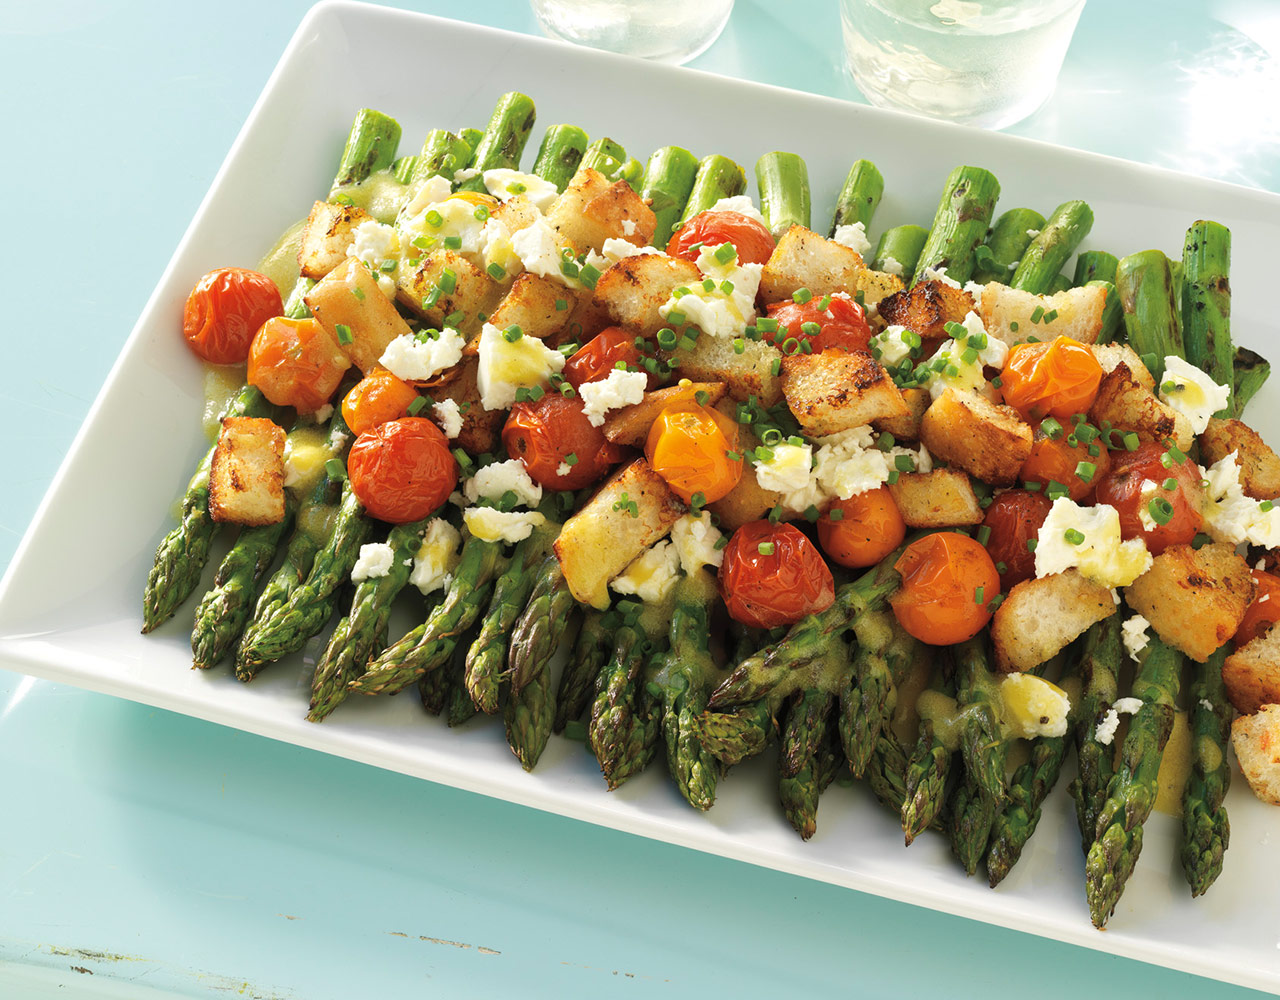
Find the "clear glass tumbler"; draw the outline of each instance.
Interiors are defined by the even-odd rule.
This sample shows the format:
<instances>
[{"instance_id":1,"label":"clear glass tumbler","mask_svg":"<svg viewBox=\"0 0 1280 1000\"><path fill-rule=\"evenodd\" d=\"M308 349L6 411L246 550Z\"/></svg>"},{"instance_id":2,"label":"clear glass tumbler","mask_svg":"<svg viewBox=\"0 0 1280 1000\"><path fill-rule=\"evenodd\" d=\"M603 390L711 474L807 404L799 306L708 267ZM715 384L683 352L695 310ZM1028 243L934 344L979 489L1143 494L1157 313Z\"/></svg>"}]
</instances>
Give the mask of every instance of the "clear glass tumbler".
<instances>
[{"instance_id":1,"label":"clear glass tumbler","mask_svg":"<svg viewBox=\"0 0 1280 1000\"><path fill-rule=\"evenodd\" d=\"M840 0L845 53L855 83L871 104L996 130L1018 122L1038 109L1050 97L1085 0Z\"/></svg>"},{"instance_id":2,"label":"clear glass tumbler","mask_svg":"<svg viewBox=\"0 0 1280 1000\"><path fill-rule=\"evenodd\" d=\"M532 9L545 33L551 37L591 47L672 64L683 64L705 51L721 33L732 10L734 0L531 0Z\"/></svg>"}]
</instances>

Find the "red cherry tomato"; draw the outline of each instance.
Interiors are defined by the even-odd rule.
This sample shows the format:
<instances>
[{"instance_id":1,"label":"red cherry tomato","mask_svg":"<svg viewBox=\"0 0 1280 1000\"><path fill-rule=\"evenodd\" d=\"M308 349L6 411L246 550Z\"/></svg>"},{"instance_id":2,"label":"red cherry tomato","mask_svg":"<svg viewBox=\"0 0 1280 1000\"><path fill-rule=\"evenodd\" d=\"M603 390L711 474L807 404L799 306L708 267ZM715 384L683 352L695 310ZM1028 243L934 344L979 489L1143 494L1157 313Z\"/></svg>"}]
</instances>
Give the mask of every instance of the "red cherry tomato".
<instances>
[{"instance_id":1,"label":"red cherry tomato","mask_svg":"<svg viewBox=\"0 0 1280 1000\"><path fill-rule=\"evenodd\" d=\"M908 633L924 642L937 645L951 645L971 638L985 627L992 615L988 605L999 591L999 577L988 551L973 538L953 532L940 532L927 535L909 545L894 567L903 577L902 587L890 598L895 617Z\"/></svg>"},{"instance_id":2,"label":"red cherry tomato","mask_svg":"<svg viewBox=\"0 0 1280 1000\"><path fill-rule=\"evenodd\" d=\"M677 402L667 406L650 427L645 449L649 464L684 502L691 503L695 494L702 493L704 503L711 503L724 497L736 486L742 477L743 463L741 456L730 458L730 453L737 454L738 424L720 411L692 402Z\"/></svg>"},{"instance_id":3,"label":"red cherry tomato","mask_svg":"<svg viewBox=\"0 0 1280 1000\"><path fill-rule=\"evenodd\" d=\"M348 475L355 495L371 516L392 523L409 523L426 517L442 505L457 486L458 468L444 435L430 420L416 416L385 422L360 435L350 449L347 460Z\"/></svg>"},{"instance_id":4,"label":"red cherry tomato","mask_svg":"<svg viewBox=\"0 0 1280 1000\"><path fill-rule=\"evenodd\" d=\"M592 426L585 414L580 398L569 399L550 391L536 402L517 403L512 408L502 432L503 443L509 456L519 459L532 479L543 487L561 490L576 490L595 483L625 454L625 449L606 440L601 428ZM562 475L558 470L563 462L569 465L569 471Z\"/></svg>"},{"instance_id":5,"label":"red cherry tomato","mask_svg":"<svg viewBox=\"0 0 1280 1000\"><path fill-rule=\"evenodd\" d=\"M1158 555L1171 545L1190 543L1203 526L1204 493L1199 468L1184 455L1182 461L1175 461L1165 447L1154 443L1145 443L1132 452L1115 452L1112 457L1112 470L1097 484L1096 503L1110 505L1118 509L1123 539L1142 538L1153 555ZM1148 530L1142 523L1141 512L1145 507L1156 522L1154 529ZM1155 490L1143 495L1143 482L1155 483ZM1150 510L1154 503L1158 510Z\"/></svg>"},{"instance_id":6,"label":"red cherry tomato","mask_svg":"<svg viewBox=\"0 0 1280 1000\"><path fill-rule=\"evenodd\" d=\"M736 248L739 263L766 263L777 244L765 226L748 216L732 211L704 211L683 224L672 236L666 248L670 256L682 258L696 263L701 246L713 249L727 242Z\"/></svg>"},{"instance_id":7,"label":"red cherry tomato","mask_svg":"<svg viewBox=\"0 0 1280 1000\"><path fill-rule=\"evenodd\" d=\"M223 268L209 272L200 279L189 294L183 310L183 334L192 350L204 360L217 364L241 363L246 360L251 342L262 324L283 312L281 296L273 281L263 274L240 268Z\"/></svg>"},{"instance_id":8,"label":"red cherry tomato","mask_svg":"<svg viewBox=\"0 0 1280 1000\"><path fill-rule=\"evenodd\" d=\"M1038 483L1045 487L1052 481L1067 487L1070 499L1078 503L1092 496L1097 485L1109 472L1111 465L1110 452L1099 442L1094 442L1099 454L1089 455L1089 445L1079 441L1074 446L1068 442L1069 435L1065 430L1055 438L1049 438L1037 429L1031 452L1020 470L1019 477L1022 482ZM1087 463L1083 471L1090 473L1083 477L1079 472L1082 463Z\"/></svg>"},{"instance_id":9,"label":"red cherry tomato","mask_svg":"<svg viewBox=\"0 0 1280 1000\"><path fill-rule=\"evenodd\" d=\"M767 308L768 316L778 321L778 331L772 336L776 344L783 344L788 337L809 341L813 353L819 353L828 348L836 348L848 351L868 351L872 334L864 310L846 294L830 296L827 309L819 309L825 299L814 297L803 303L788 301L770 304Z\"/></svg>"},{"instance_id":10,"label":"red cherry tomato","mask_svg":"<svg viewBox=\"0 0 1280 1000\"><path fill-rule=\"evenodd\" d=\"M1028 546L1028 541L1036 538L1052 506L1051 501L1041 493L1018 489L1004 492L995 497L988 508L983 522L991 531L985 547L999 574L1001 592L1007 592L1016 584L1035 576L1035 556Z\"/></svg>"},{"instance_id":11,"label":"red cherry tomato","mask_svg":"<svg viewBox=\"0 0 1280 1000\"><path fill-rule=\"evenodd\" d=\"M342 404L343 418L352 432L358 435L382 423L408 415L409 408L418 397L417 391L386 369L377 369L366 376L347 393Z\"/></svg>"},{"instance_id":12,"label":"red cherry tomato","mask_svg":"<svg viewBox=\"0 0 1280 1000\"><path fill-rule=\"evenodd\" d=\"M328 402L351 363L332 336L314 319L295 320L278 316L267 320L256 333L250 346L246 381L260 389L269 400L277 405L294 407L301 412L313 412Z\"/></svg>"},{"instance_id":13,"label":"red cherry tomato","mask_svg":"<svg viewBox=\"0 0 1280 1000\"><path fill-rule=\"evenodd\" d=\"M1253 569L1252 574L1256 587L1254 599L1247 609L1233 640L1237 648L1266 632L1272 624L1280 620L1280 577L1272 573Z\"/></svg>"},{"instance_id":14,"label":"red cherry tomato","mask_svg":"<svg viewBox=\"0 0 1280 1000\"><path fill-rule=\"evenodd\" d=\"M888 488L882 486L843 500L836 498L817 522L819 540L828 557L840 565L856 568L873 566L903 542L907 528ZM834 511L840 511L838 519L831 518Z\"/></svg>"},{"instance_id":15,"label":"red cherry tomato","mask_svg":"<svg viewBox=\"0 0 1280 1000\"><path fill-rule=\"evenodd\" d=\"M766 520L746 523L734 533L724 551L724 560L719 573L719 588L730 615L734 620L752 627L769 628L792 624L808 615L827 609L834 601L834 578L815 545L794 526L783 523L775 525Z\"/></svg>"},{"instance_id":16,"label":"red cherry tomato","mask_svg":"<svg viewBox=\"0 0 1280 1000\"><path fill-rule=\"evenodd\" d=\"M1086 413L1095 400L1103 373L1101 366L1087 346L1068 337L1060 336L1047 345L1040 343L1020 344L1011 348L1001 376L1004 401L1015 409L1029 422L1038 422L1046 416L1052 416L1066 424L1075 413Z\"/></svg>"},{"instance_id":17,"label":"red cherry tomato","mask_svg":"<svg viewBox=\"0 0 1280 1000\"><path fill-rule=\"evenodd\" d=\"M604 379L616 368L619 361L625 362L630 368L638 368L642 355L635 343L636 336L618 327L608 327L585 344L568 359L562 372L563 377L576 389L583 384Z\"/></svg>"}]
</instances>

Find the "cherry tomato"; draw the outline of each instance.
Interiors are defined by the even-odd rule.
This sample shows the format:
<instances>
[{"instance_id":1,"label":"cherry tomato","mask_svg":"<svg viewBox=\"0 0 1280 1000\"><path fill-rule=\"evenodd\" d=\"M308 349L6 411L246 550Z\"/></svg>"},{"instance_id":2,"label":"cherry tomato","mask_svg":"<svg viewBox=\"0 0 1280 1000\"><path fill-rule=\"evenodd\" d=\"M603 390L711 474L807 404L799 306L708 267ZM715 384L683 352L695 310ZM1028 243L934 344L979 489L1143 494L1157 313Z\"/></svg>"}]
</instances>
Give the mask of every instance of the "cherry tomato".
<instances>
[{"instance_id":1,"label":"cherry tomato","mask_svg":"<svg viewBox=\"0 0 1280 1000\"><path fill-rule=\"evenodd\" d=\"M350 449L347 460L348 475L355 495L371 516L392 523L409 523L426 517L442 505L457 486L458 468L444 435L434 423L425 418L407 417L384 423L360 435Z\"/></svg>"},{"instance_id":2,"label":"cherry tomato","mask_svg":"<svg viewBox=\"0 0 1280 1000\"><path fill-rule=\"evenodd\" d=\"M1252 574L1256 587L1254 599L1247 609L1233 640L1237 648L1266 632L1272 624L1280 620L1280 577L1271 573L1254 569Z\"/></svg>"},{"instance_id":3,"label":"cherry tomato","mask_svg":"<svg viewBox=\"0 0 1280 1000\"><path fill-rule=\"evenodd\" d=\"M882 486L843 500L836 498L817 522L819 540L828 557L840 565L856 568L873 566L903 542L907 528L888 488ZM832 519L833 511L840 511L839 519Z\"/></svg>"},{"instance_id":4,"label":"cherry tomato","mask_svg":"<svg viewBox=\"0 0 1280 1000\"><path fill-rule=\"evenodd\" d=\"M547 489L576 490L595 483L625 454L625 449L608 441L601 428L592 426L585 414L580 398L569 399L550 391L535 402L516 403L512 408L502 431L503 442L509 456L519 459L533 480ZM569 472L562 474L558 471L562 463L569 464Z\"/></svg>"},{"instance_id":5,"label":"cherry tomato","mask_svg":"<svg viewBox=\"0 0 1280 1000\"><path fill-rule=\"evenodd\" d=\"M825 310L819 308L824 300L815 297L802 304L791 301L770 304L767 308L768 316L777 320L779 329L773 337L775 343L782 344L787 338L808 339L813 353L819 353L828 348L838 348L846 351L867 350L872 335L864 310L850 298L843 294L831 296Z\"/></svg>"},{"instance_id":6,"label":"cherry tomato","mask_svg":"<svg viewBox=\"0 0 1280 1000\"><path fill-rule=\"evenodd\" d=\"M1039 483L1046 487L1052 481L1067 487L1071 501L1079 502L1091 496L1099 482L1110 471L1111 463L1109 450L1099 442L1094 441L1098 452L1097 456L1089 454L1089 445L1079 441L1074 446L1068 442L1069 434L1065 430L1052 440L1037 429L1031 451L1018 474L1022 482ZM1083 478L1078 472L1082 463L1087 463L1084 470L1090 474Z\"/></svg>"},{"instance_id":7,"label":"cherry tomato","mask_svg":"<svg viewBox=\"0 0 1280 1000\"><path fill-rule=\"evenodd\" d=\"M1047 346L1038 343L1017 345L1010 349L1009 356L1001 376L1004 401L1015 409L1029 422L1036 422L1051 415L1061 422L1067 423L1074 413L1085 413L1094 402L1103 373L1101 366L1087 346L1068 337L1059 336Z\"/></svg>"},{"instance_id":8,"label":"cherry tomato","mask_svg":"<svg viewBox=\"0 0 1280 1000\"><path fill-rule=\"evenodd\" d=\"M275 283L265 275L242 268L221 268L208 273L200 279L189 294L183 310L183 334L192 350L204 360L217 364L243 363L246 359L251 342L259 329L268 319L283 314L283 303Z\"/></svg>"},{"instance_id":9,"label":"cherry tomato","mask_svg":"<svg viewBox=\"0 0 1280 1000\"><path fill-rule=\"evenodd\" d=\"M732 536L724 551L724 558L719 574L719 588L729 613L734 620L752 627L769 628L792 624L808 615L827 609L834 601L834 578L816 546L794 526L784 523L775 524L762 520L744 524Z\"/></svg>"},{"instance_id":10,"label":"cherry tomato","mask_svg":"<svg viewBox=\"0 0 1280 1000\"><path fill-rule=\"evenodd\" d=\"M635 336L617 327L608 327L585 344L568 359L562 372L565 379L577 390L582 384L604 379L617 367L617 362L622 361L634 368L639 364L642 355L635 343Z\"/></svg>"},{"instance_id":11,"label":"cherry tomato","mask_svg":"<svg viewBox=\"0 0 1280 1000\"><path fill-rule=\"evenodd\" d=\"M408 415L409 406L419 397L417 391L386 369L377 369L365 377L348 392L342 403L343 417L350 429L358 435L382 423Z\"/></svg>"},{"instance_id":12,"label":"cherry tomato","mask_svg":"<svg viewBox=\"0 0 1280 1000\"><path fill-rule=\"evenodd\" d=\"M737 485L742 475L743 465L741 457L729 458L729 451L737 454L738 426L733 420L721 412L693 402L671 404L663 410L650 428L645 450L650 465L682 500L690 504L695 494L701 493L705 504L722 498Z\"/></svg>"},{"instance_id":13,"label":"cherry tomato","mask_svg":"<svg viewBox=\"0 0 1280 1000\"><path fill-rule=\"evenodd\" d=\"M501 203L497 197L487 193L470 191L460 191L453 194L449 197L476 206L481 206L491 210L497 209Z\"/></svg>"},{"instance_id":14,"label":"cherry tomato","mask_svg":"<svg viewBox=\"0 0 1280 1000\"><path fill-rule=\"evenodd\" d=\"M988 603L999 593L999 579L993 560L984 547L973 538L953 532L938 532L925 536L909 545L894 567L903 577L902 587L890 598L895 617L908 633L924 642L937 645L951 645L971 638L984 628L992 616Z\"/></svg>"},{"instance_id":15,"label":"cherry tomato","mask_svg":"<svg viewBox=\"0 0 1280 1000\"><path fill-rule=\"evenodd\" d=\"M253 337L248 356L247 382L259 388L273 404L294 407L301 412L313 412L328 402L351 363L330 334L314 319L295 320L278 316L267 320Z\"/></svg>"},{"instance_id":16,"label":"cherry tomato","mask_svg":"<svg viewBox=\"0 0 1280 1000\"><path fill-rule=\"evenodd\" d=\"M1184 455L1182 461L1174 461L1164 446L1147 442L1132 452L1116 452L1112 458L1112 470L1097 484L1096 503L1110 505L1118 509L1123 539L1142 538L1151 554L1158 555L1171 545L1189 543L1203 526L1204 495L1199 468ZM1157 523L1150 531L1142 524L1141 511L1145 508ZM1155 483L1155 489L1143 494L1143 482Z\"/></svg>"},{"instance_id":17,"label":"cherry tomato","mask_svg":"<svg viewBox=\"0 0 1280 1000\"><path fill-rule=\"evenodd\" d=\"M670 239L666 249L669 255L696 262L702 245L713 249L727 242L736 248L739 263L767 263L776 245L772 235L764 225L746 215L731 211L707 211L700 213L679 227Z\"/></svg>"},{"instance_id":18,"label":"cherry tomato","mask_svg":"<svg viewBox=\"0 0 1280 1000\"><path fill-rule=\"evenodd\" d=\"M991 530L985 547L999 574L1001 592L1007 592L1018 583L1035 576L1035 556L1028 546L1028 541L1036 538L1052 506L1051 501L1042 493L1016 489L1004 492L995 497L986 512L983 524Z\"/></svg>"}]
</instances>

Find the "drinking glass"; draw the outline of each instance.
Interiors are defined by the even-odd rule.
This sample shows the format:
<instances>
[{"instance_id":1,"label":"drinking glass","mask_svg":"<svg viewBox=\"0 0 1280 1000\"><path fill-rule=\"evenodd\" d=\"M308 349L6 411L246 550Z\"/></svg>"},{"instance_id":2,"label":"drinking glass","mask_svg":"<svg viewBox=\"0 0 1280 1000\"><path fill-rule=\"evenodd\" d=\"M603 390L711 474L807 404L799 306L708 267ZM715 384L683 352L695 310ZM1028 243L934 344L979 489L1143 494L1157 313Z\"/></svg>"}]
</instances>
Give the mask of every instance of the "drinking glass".
<instances>
[{"instance_id":1,"label":"drinking glass","mask_svg":"<svg viewBox=\"0 0 1280 1000\"><path fill-rule=\"evenodd\" d=\"M682 64L702 53L714 42L724 28L733 7L733 0L531 0L531 6L544 32L551 37L591 47L672 64Z\"/></svg>"}]
</instances>

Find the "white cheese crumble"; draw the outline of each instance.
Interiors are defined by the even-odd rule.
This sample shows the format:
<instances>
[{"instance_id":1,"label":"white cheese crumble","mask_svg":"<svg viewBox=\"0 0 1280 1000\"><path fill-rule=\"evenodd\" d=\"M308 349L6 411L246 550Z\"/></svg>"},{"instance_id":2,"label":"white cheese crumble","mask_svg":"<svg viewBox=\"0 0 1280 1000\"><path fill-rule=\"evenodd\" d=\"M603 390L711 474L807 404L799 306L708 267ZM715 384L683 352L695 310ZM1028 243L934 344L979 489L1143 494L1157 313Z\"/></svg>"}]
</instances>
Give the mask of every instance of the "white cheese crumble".
<instances>
[{"instance_id":1,"label":"white cheese crumble","mask_svg":"<svg viewBox=\"0 0 1280 1000\"><path fill-rule=\"evenodd\" d=\"M466 340L457 330L447 327L432 337L424 332L401 334L389 343L379 360L381 364L398 377L406 381L425 381L437 374L456 365L461 359Z\"/></svg>"},{"instance_id":2,"label":"white cheese crumble","mask_svg":"<svg viewBox=\"0 0 1280 1000\"><path fill-rule=\"evenodd\" d=\"M857 222L852 224L838 226L831 240L853 250L865 259L872 248L869 240L866 235L864 222Z\"/></svg>"},{"instance_id":3,"label":"white cheese crumble","mask_svg":"<svg viewBox=\"0 0 1280 1000\"><path fill-rule=\"evenodd\" d=\"M635 234L637 227L635 222L629 218L622 218L620 222L624 236L630 237Z\"/></svg>"},{"instance_id":4,"label":"white cheese crumble","mask_svg":"<svg viewBox=\"0 0 1280 1000\"><path fill-rule=\"evenodd\" d=\"M891 256L886 256L882 262L882 272L897 276L902 276L904 272L903 264Z\"/></svg>"},{"instance_id":5,"label":"white cheese crumble","mask_svg":"<svg viewBox=\"0 0 1280 1000\"><path fill-rule=\"evenodd\" d=\"M1280 546L1280 510L1273 501L1258 501L1245 495L1239 481L1239 469L1236 452L1232 452L1208 468L1201 470L1206 486L1206 504L1203 512L1206 530L1216 541L1238 544L1245 541L1268 549Z\"/></svg>"},{"instance_id":6,"label":"white cheese crumble","mask_svg":"<svg viewBox=\"0 0 1280 1000\"><path fill-rule=\"evenodd\" d=\"M1155 531L1159 525L1151 514L1149 508L1151 500L1156 497L1159 487L1153 480L1144 479L1140 485L1140 496L1139 521L1144 531L1149 532Z\"/></svg>"},{"instance_id":7,"label":"white cheese crumble","mask_svg":"<svg viewBox=\"0 0 1280 1000\"><path fill-rule=\"evenodd\" d=\"M748 195L738 195L720 199L711 206L709 211L732 211L745 216L767 227L767 222L762 214Z\"/></svg>"},{"instance_id":8,"label":"white cheese crumble","mask_svg":"<svg viewBox=\"0 0 1280 1000\"><path fill-rule=\"evenodd\" d=\"M720 568L724 558L723 546L716 548L723 535L712 522L710 512L704 510L697 515L688 512L675 522L671 530L671 538L678 553L681 567L686 575L692 575L703 565Z\"/></svg>"},{"instance_id":9,"label":"white cheese crumble","mask_svg":"<svg viewBox=\"0 0 1280 1000\"><path fill-rule=\"evenodd\" d=\"M868 425L816 439L818 445L808 483L803 488L784 494L783 505L794 512L802 512L813 506L820 508L833 498L846 499L876 488L888 481L892 473L897 472L897 460L900 455L909 458L916 472L926 473L932 470L932 458L922 444L917 451L894 445L887 453L876 446L876 434Z\"/></svg>"},{"instance_id":10,"label":"white cheese crumble","mask_svg":"<svg viewBox=\"0 0 1280 1000\"><path fill-rule=\"evenodd\" d=\"M472 167L457 170L454 174L454 183L459 185L475 178L480 175L480 169Z\"/></svg>"},{"instance_id":11,"label":"white cheese crumble","mask_svg":"<svg viewBox=\"0 0 1280 1000\"><path fill-rule=\"evenodd\" d=\"M772 456L765 460L753 457L757 483L764 489L784 493L791 493L805 488L809 482L813 452L810 444L795 445L790 443L773 446L769 450Z\"/></svg>"},{"instance_id":12,"label":"white cheese crumble","mask_svg":"<svg viewBox=\"0 0 1280 1000\"><path fill-rule=\"evenodd\" d=\"M562 371L566 359L562 353L548 347L535 337L521 336L513 342L506 339L503 333L490 323L484 323L479 341L477 381L481 404L487 410L506 410L515 403L517 390L539 386L548 381L551 375Z\"/></svg>"},{"instance_id":13,"label":"white cheese crumble","mask_svg":"<svg viewBox=\"0 0 1280 1000\"><path fill-rule=\"evenodd\" d=\"M1033 739L1041 736L1058 737L1066 735L1070 700L1065 691L1048 681L1033 674L1015 673L1005 676L1001 682L1000 693L1003 711L1002 716L1015 735L1024 739Z\"/></svg>"},{"instance_id":14,"label":"white cheese crumble","mask_svg":"<svg viewBox=\"0 0 1280 1000\"><path fill-rule=\"evenodd\" d=\"M456 252L475 257L482 251L482 234L485 222L476 217L476 204L463 199L450 197L429 204L415 215L401 219L398 224L404 256L416 256L441 248L444 238L455 238L460 242Z\"/></svg>"},{"instance_id":15,"label":"white cheese crumble","mask_svg":"<svg viewBox=\"0 0 1280 1000\"><path fill-rule=\"evenodd\" d=\"M475 504L482 498L496 501L508 492L514 492L521 503L528 507L536 507L543 497L543 488L532 480L520 459L510 459L503 462L490 464L477 470L475 474L464 482L463 493L469 503Z\"/></svg>"},{"instance_id":16,"label":"white cheese crumble","mask_svg":"<svg viewBox=\"0 0 1280 1000\"><path fill-rule=\"evenodd\" d=\"M347 256L355 258L376 270L386 259L398 259L400 251L400 240L395 227L370 220L361 223L355 228L352 242L347 251Z\"/></svg>"},{"instance_id":17,"label":"white cheese crumble","mask_svg":"<svg viewBox=\"0 0 1280 1000\"><path fill-rule=\"evenodd\" d=\"M1149 643L1147 632L1150 623L1145 617L1136 613L1122 624L1122 637L1124 646L1133 661L1137 662L1142 650L1146 648Z\"/></svg>"},{"instance_id":18,"label":"white cheese crumble","mask_svg":"<svg viewBox=\"0 0 1280 1000\"><path fill-rule=\"evenodd\" d=\"M1065 497L1059 497L1054 502L1039 532L1035 556L1036 577L1043 577L1075 568L1085 577L1107 587L1128 586L1151 566L1152 558L1141 538L1122 541L1118 510L1109 505L1101 504L1091 507L1082 507ZM1074 544L1067 538L1070 531L1078 541Z\"/></svg>"},{"instance_id":19,"label":"white cheese crumble","mask_svg":"<svg viewBox=\"0 0 1280 1000\"><path fill-rule=\"evenodd\" d=\"M1166 356L1165 360L1165 375L1159 389L1159 397L1174 410L1187 417L1195 434L1203 434L1213 414L1227 407L1230 391L1227 386L1218 385L1208 375L1179 356Z\"/></svg>"},{"instance_id":20,"label":"white cheese crumble","mask_svg":"<svg viewBox=\"0 0 1280 1000\"><path fill-rule=\"evenodd\" d=\"M415 193L413 198L407 203L400 213L402 219L410 219L416 216L433 203L440 202L450 197L452 190L451 182L446 178L437 174L426 179Z\"/></svg>"},{"instance_id":21,"label":"white cheese crumble","mask_svg":"<svg viewBox=\"0 0 1280 1000\"><path fill-rule=\"evenodd\" d=\"M557 240L555 230L544 219L540 218L532 224L511 234L510 243L513 251L527 271L539 276L546 277L573 288L581 287L578 281L565 275L560 267L565 261L561 246Z\"/></svg>"},{"instance_id":22,"label":"white cheese crumble","mask_svg":"<svg viewBox=\"0 0 1280 1000\"><path fill-rule=\"evenodd\" d=\"M1141 699L1130 697L1117 700L1097 725L1095 731L1095 738L1100 745L1108 746L1112 744L1118 727L1120 714L1134 714L1143 706Z\"/></svg>"},{"instance_id":23,"label":"white cheese crumble","mask_svg":"<svg viewBox=\"0 0 1280 1000\"><path fill-rule=\"evenodd\" d=\"M394 562L394 552L388 543L366 543L361 546L358 558L351 571L351 581L357 583L367 579L381 578L388 574Z\"/></svg>"},{"instance_id":24,"label":"white cheese crumble","mask_svg":"<svg viewBox=\"0 0 1280 1000\"><path fill-rule=\"evenodd\" d=\"M524 194L540 212L545 212L560 194L556 185L535 175L506 168L497 168L484 171L483 181L488 192L501 201L506 201L519 194Z\"/></svg>"},{"instance_id":25,"label":"white cheese crumble","mask_svg":"<svg viewBox=\"0 0 1280 1000\"><path fill-rule=\"evenodd\" d=\"M621 238L610 237L606 239L602 245L603 255L607 262L613 263L631 256L662 253L657 248L649 246L639 246Z\"/></svg>"},{"instance_id":26,"label":"white cheese crumble","mask_svg":"<svg viewBox=\"0 0 1280 1000\"><path fill-rule=\"evenodd\" d=\"M740 264L735 258L724 264L715 258L715 248L703 246L696 262L705 282L679 287L658 310L660 317L677 325L677 321L668 319L673 312L684 317L683 322L697 326L703 334L715 337L736 337L741 335L745 327L755 317L755 302L762 271L761 264Z\"/></svg>"},{"instance_id":27,"label":"white cheese crumble","mask_svg":"<svg viewBox=\"0 0 1280 1000\"><path fill-rule=\"evenodd\" d=\"M599 427L604 424L604 414L609 410L642 403L647 385L647 375L643 372L631 372L613 368L604 379L582 384L578 390L583 403L583 411L592 426Z\"/></svg>"},{"instance_id":28,"label":"white cheese crumble","mask_svg":"<svg viewBox=\"0 0 1280 1000\"><path fill-rule=\"evenodd\" d=\"M1118 712L1122 714L1135 714L1142 708L1143 704L1142 699L1135 697L1127 697L1119 699L1113 703L1113 708Z\"/></svg>"},{"instance_id":29,"label":"white cheese crumble","mask_svg":"<svg viewBox=\"0 0 1280 1000\"><path fill-rule=\"evenodd\" d=\"M556 475L562 477L568 476L572 473L573 467L566 461L561 461L557 467L556 471Z\"/></svg>"},{"instance_id":30,"label":"white cheese crumble","mask_svg":"<svg viewBox=\"0 0 1280 1000\"><path fill-rule=\"evenodd\" d=\"M449 579L459 560L459 549L462 541L460 532L443 518L434 518L430 523L422 543L414 557L414 565L409 581L425 595L446 587Z\"/></svg>"},{"instance_id":31,"label":"white cheese crumble","mask_svg":"<svg viewBox=\"0 0 1280 1000\"><path fill-rule=\"evenodd\" d=\"M334 407L327 402L312 414L314 422L318 425L328 423L334 411Z\"/></svg>"},{"instance_id":32,"label":"white cheese crumble","mask_svg":"<svg viewBox=\"0 0 1280 1000\"><path fill-rule=\"evenodd\" d=\"M454 399L445 399L433 404L432 411L442 431L448 439L454 439L458 437L463 427L463 420L459 404Z\"/></svg>"},{"instance_id":33,"label":"white cheese crumble","mask_svg":"<svg viewBox=\"0 0 1280 1000\"><path fill-rule=\"evenodd\" d=\"M648 549L629 564L625 571L611 581L610 585L617 593L636 596L646 602L656 602L666 597L680 575L680 558L677 548L670 540L664 539Z\"/></svg>"},{"instance_id":34,"label":"white cheese crumble","mask_svg":"<svg viewBox=\"0 0 1280 1000\"><path fill-rule=\"evenodd\" d=\"M471 535L484 541L515 543L528 537L534 528L545 523L545 516L535 511L517 511L505 512L489 507L471 507L463 512L464 521Z\"/></svg>"},{"instance_id":35,"label":"white cheese crumble","mask_svg":"<svg viewBox=\"0 0 1280 1000\"><path fill-rule=\"evenodd\" d=\"M941 345L930 360L931 367L941 361L941 370L931 370L927 384L931 397L936 400L949 388L967 391L991 392L985 376L985 368L1002 368L1008 359L1008 346L997 337L987 335L980 317L971 310L966 315L962 323L966 333L960 338L951 337ZM972 339L974 347L969 346Z\"/></svg>"},{"instance_id":36,"label":"white cheese crumble","mask_svg":"<svg viewBox=\"0 0 1280 1000\"><path fill-rule=\"evenodd\" d=\"M947 275L947 269L945 266L940 268L926 267L922 276L923 281L936 280L955 288L961 288L961 283Z\"/></svg>"},{"instance_id":37,"label":"white cheese crumble","mask_svg":"<svg viewBox=\"0 0 1280 1000\"><path fill-rule=\"evenodd\" d=\"M870 343L872 354L887 368L893 368L911 357L912 350L920 348L922 341L918 334L901 325L890 325L874 337Z\"/></svg>"},{"instance_id":38,"label":"white cheese crumble","mask_svg":"<svg viewBox=\"0 0 1280 1000\"><path fill-rule=\"evenodd\" d=\"M1210 700L1203 698L1198 703L1200 707L1211 712L1216 708Z\"/></svg>"},{"instance_id":39,"label":"white cheese crumble","mask_svg":"<svg viewBox=\"0 0 1280 1000\"><path fill-rule=\"evenodd\" d=\"M1040 235L1040 230L1036 229L1028 229L1024 232L1026 232L1027 237L1033 240Z\"/></svg>"}]
</instances>

